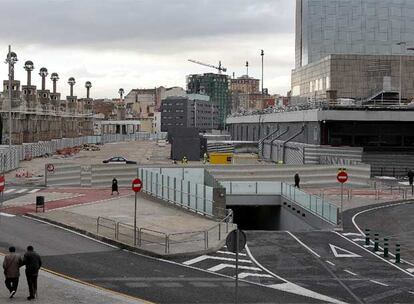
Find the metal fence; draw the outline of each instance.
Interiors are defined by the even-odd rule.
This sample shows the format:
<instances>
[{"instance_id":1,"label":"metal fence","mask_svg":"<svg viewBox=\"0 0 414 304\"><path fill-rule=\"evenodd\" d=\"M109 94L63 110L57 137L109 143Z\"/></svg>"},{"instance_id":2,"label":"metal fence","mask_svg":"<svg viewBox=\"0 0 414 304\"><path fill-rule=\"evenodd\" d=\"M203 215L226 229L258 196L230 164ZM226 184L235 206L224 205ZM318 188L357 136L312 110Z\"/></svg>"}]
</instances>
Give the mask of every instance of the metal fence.
<instances>
[{"instance_id":1,"label":"metal fence","mask_svg":"<svg viewBox=\"0 0 414 304\"><path fill-rule=\"evenodd\" d=\"M126 223L118 222L114 220L103 217L97 217L97 235L103 236L137 248L148 250L153 252L166 254L204 250L215 247L225 238L229 231L233 230L235 226L233 223L233 213L231 209L227 209L227 213L226 217L207 229L199 231L190 231L169 233L150 229L143 227L137 227L134 234L134 226ZM135 234L137 239L133 239Z\"/></svg>"},{"instance_id":2,"label":"metal fence","mask_svg":"<svg viewBox=\"0 0 414 304\"><path fill-rule=\"evenodd\" d=\"M262 195L280 195L299 205L308 211L335 225L338 223L338 212L339 208L335 205L318 196L307 193L291 185L281 182L263 181L257 182L231 181L221 181L222 186L226 188L226 193L229 195L235 194L239 195L242 194L247 195L251 194Z\"/></svg>"}]
</instances>

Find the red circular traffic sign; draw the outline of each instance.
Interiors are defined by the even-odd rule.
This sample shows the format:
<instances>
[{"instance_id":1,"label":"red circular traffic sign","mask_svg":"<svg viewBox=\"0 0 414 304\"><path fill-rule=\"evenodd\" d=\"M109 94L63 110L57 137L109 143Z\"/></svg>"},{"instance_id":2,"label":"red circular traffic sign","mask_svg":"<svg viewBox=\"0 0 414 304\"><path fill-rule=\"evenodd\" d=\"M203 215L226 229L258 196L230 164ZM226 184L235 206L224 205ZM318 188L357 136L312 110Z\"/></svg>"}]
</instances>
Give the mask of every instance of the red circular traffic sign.
<instances>
[{"instance_id":1,"label":"red circular traffic sign","mask_svg":"<svg viewBox=\"0 0 414 304\"><path fill-rule=\"evenodd\" d=\"M142 188L142 182L139 178L135 178L132 182L132 190L135 192L140 192Z\"/></svg>"},{"instance_id":2,"label":"red circular traffic sign","mask_svg":"<svg viewBox=\"0 0 414 304\"><path fill-rule=\"evenodd\" d=\"M5 178L4 176L0 176L0 192L3 192L5 188Z\"/></svg>"},{"instance_id":3,"label":"red circular traffic sign","mask_svg":"<svg viewBox=\"0 0 414 304\"><path fill-rule=\"evenodd\" d=\"M348 178L348 175L346 171L340 171L339 173L338 171L337 178L338 182L343 183L347 182Z\"/></svg>"}]
</instances>

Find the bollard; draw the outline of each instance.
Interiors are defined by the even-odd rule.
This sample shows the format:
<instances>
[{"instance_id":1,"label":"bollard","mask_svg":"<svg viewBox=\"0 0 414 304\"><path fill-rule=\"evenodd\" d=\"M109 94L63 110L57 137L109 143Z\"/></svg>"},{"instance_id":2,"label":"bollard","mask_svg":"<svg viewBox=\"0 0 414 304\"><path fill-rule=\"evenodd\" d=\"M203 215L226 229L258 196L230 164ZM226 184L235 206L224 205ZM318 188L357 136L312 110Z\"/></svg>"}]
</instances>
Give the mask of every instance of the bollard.
<instances>
[{"instance_id":1,"label":"bollard","mask_svg":"<svg viewBox=\"0 0 414 304\"><path fill-rule=\"evenodd\" d=\"M378 235L379 237L378 233L375 233L374 236L374 250L372 251L376 252L379 251L379 240Z\"/></svg>"},{"instance_id":2,"label":"bollard","mask_svg":"<svg viewBox=\"0 0 414 304\"><path fill-rule=\"evenodd\" d=\"M387 238L384 238L384 251L383 255L385 259L386 258L389 256L388 240Z\"/></svg>"},{"instance_id":3,"label":"bollard","mask_svg":"<svg viewBox=\"0 0 414 304\"><path fill-rule=\"evenodd\" d=\"M370 229L365 229L365 245L369 245L370 243Z\"/></svg>"},{"instance_id":4,"label":"bollard","mask_svg":"<svg viewBox=\"0 0 414 304\"><path fill-rule=\"evenodd\" d=\"M396 244L395 259L395 263L400 263L400 244Z\"/></svg>"}]
</instances>

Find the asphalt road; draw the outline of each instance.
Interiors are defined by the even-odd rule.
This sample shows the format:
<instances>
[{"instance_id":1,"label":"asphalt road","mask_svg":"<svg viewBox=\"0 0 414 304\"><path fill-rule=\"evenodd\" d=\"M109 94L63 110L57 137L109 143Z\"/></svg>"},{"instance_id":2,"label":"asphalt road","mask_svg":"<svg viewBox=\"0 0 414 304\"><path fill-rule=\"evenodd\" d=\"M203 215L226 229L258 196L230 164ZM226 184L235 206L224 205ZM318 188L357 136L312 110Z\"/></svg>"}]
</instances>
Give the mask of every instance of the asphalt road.
<instances>
[{"instance_id":1,"label":"asphalt road","mask_svg":"<svg viewBox=\"0 0 414 304\"><path fill-rule=\"evenodd\" d=\"M387 237L391 252L395 250L395 244L400 244L401 248L401 257L406 260L412 263L414 269L414 201L408 201L410 202L380 204L380 206L374 206L363 208L359 208L347 214L348 220L349 230L358 231L355 228L354 223L365 233L365 229L370 229L371 238L373 238L375 233L377 233L380 241L380 245L383 246L383 239ZM352 222L353 217L355 222Z\"/></svg>"},{"instance_id":2,"label":"asphalt road","mask_svg":"<svg viewBox=\"0 0 414 304\"><path fill-rule=\"evenodd\" d=\"M334 297L348 303L414 303L414 278L385 262L369 252L371 248L365 249L351 242L344 237L332 232L315 231L290 234L286 232L248 232L249 247L253 255L264 267L286 279L301 286L328 296Z\"/></svg>"},{"instance_id":3,"label":"asphalt road","mask_svg":"<svg viewBox=\"0 0 414 304\"><path fill-rule=\"evenodd\" d=\"M98 286L157 303L234 303L234 279L217 275L165 261L150 258L114 248L52 226L21 217L8 217L0 216L0 251L5 252L10 245L16 246L18 252L23 252L27 245L32 244L43 258L45 268ZM321 303L319 301L302 296L277 290L251 283L240 282L239 303Z\"/></svg>"}]
</instances>

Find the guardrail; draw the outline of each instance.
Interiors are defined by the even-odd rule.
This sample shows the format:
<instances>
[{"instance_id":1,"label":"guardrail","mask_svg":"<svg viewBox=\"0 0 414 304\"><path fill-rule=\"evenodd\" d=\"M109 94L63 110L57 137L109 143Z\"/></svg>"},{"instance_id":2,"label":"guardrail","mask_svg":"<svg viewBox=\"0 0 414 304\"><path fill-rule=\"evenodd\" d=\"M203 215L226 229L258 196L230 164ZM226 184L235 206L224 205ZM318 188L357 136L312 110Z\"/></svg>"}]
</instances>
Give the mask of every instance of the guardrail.
<instances>
[{"instance_id":1,"label":"guardrail","mask_svg":"<svg viewBox=\"0 0 414 304\"><path fill-rule=\"evenodd\" d=\"M97 234L111 238L125 244L138 248L144 248L151 251L160 252L167 254L178 250L173 250L173 246L184 246L198 250L185 250L188 251L196 251L202 249L206 250L211 247L212 239L220 241L228 234L229 230L234 228L233 219L233 213L231 209L227 209L228 211L226 217L211 227L205 230L170 233L163 232L142 227L137 227L135 235L138 239L134 240L134 226L103 217L97 217Z\"/></svg>"}]
</instances>

